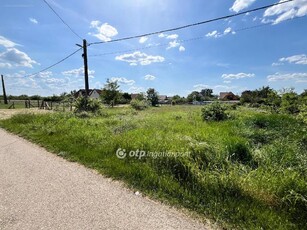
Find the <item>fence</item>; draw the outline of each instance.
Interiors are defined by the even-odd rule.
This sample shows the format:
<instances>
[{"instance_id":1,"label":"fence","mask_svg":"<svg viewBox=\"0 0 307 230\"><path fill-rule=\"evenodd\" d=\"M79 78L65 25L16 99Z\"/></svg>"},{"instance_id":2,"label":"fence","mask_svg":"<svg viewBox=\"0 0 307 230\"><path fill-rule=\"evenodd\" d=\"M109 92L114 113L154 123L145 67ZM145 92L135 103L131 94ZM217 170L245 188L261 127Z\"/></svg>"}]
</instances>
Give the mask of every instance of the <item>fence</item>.
<instances>
[{"instance_id":1,"label":"fence","mask_svg":"<svg viewBox=\"0 0 307 230\"><path fill-rule=\"evenodd\" d=\"M24 108L29 109L34 108L48 110L67 111L72 111L73 103L74 102L62 101L56 101L36 100L10 100L9 99L8 104L4 104L4 100L0 100L0 109L20 109Z\"/></svg>"}]
</instances>

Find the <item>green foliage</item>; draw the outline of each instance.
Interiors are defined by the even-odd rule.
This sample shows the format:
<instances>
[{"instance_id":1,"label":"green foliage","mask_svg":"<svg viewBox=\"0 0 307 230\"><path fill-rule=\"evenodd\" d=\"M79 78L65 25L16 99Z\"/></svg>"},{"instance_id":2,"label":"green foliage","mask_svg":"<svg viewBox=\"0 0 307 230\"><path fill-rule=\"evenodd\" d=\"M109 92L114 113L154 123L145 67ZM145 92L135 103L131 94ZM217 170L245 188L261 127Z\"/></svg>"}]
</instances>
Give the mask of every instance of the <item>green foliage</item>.
<instances>
[{"instance_id":1,"label":"green foliage","mask_svg":"<svg viewBox=\"0 0 307 230\"><path fill-rule=\"evenodd\" d=\"M273 106L279 106L280 104L280 97L275 90L271 89L268 85L267 87L263 87L259 89L252 91L248 90L243 92L242 93L240 100L240 101L242 104L246 103L250 103L254 105L257 104L261 104Z\"/></svg>"},{"instance_id":2,"label":"green foliage","mask_svg":"<svg viewBox=\"0 0 307 230\"><path fill-rule=\"evenodd\" d=\"M213 90L211 89L202 89L200 92L201 95L205 98L212 98L213 96Z\"/></svg>"},{"instance_id":3,"label":"green foliage","mask_svg":"<svg viewBox=\"0 0 307 230\"><path fill-rule=\"evenodd\" d=\"M203 107L202 110L202 116L203 120L208 121L220 121L225 120L228 118L228 114L226 113L227 107L219 102L214 102L210 104Z\"/></svg>"},{"instance_id":4,"label":"green foliage","mask_svg":"<svg viewBox=\"0 0 307 230\"><path fill-rule=\"evenodd\" d=\"M111 178L123 180L131 187L141 191L148 196L157 199L166 200L170 203L195 211L205 218L210 218L224 229L305 229L307 217L307 176L307 125L289 114L273 114L243 107L239 107L231 112L235 118L219 122L204 122L199 115L201 108L194 106L163 106L159 108L151 107L141 112L133 111L129 108L103 109L104 115L98 116L90 116L87 120L69 113L56 113L40 115L27 114L15 116L8 120L0 121L0 126L27 138L72 161L76 161L95 169ZM115 153L119 147L128 151L142 150L149 152L172 152L176 153L189 152L188 155L145 157L140 160L129 157L118 159Z\"/></svg>"},{"instance_id":5,"label":"green foliage","mask_svg":"<svg viewBox=\"0 0 307 230\"><path fill-rule=\"evenodd\" d=\"M291 114L298 114L299 112L299 98L297 94L293 92L289 92L291 93L286 93L282 95L281 104L281 110L286 113Z\"/></svg>"},{"instance_id":6,"label":"green foliage","mask_svg":"<svg viewBox=\"0 0 307 230\"><path fill-rule=\"evenodd\" d=\"M300 111L298 115L298 118L302 120L306 123L307 123L307 104L304 104L300 106L299 109Z\"/></svg>"},{"instance_id":7,"label":"green foliage","mask_svg":"<svg viewBox=\"0 0 307 230\"><path fill-rule=\"evenodd\" d=\"M156 106L159 102L158 94L156 90L153 88L149 88L147 91L147 99L151 104L152 106Z\"/></svg>"},{"instance_id":8,"label":"green foliage","mask_svg":"<svg viewBox=\"0 0 307 230\"><path fill-rule=\"evenodd\" d=\"M185 104L187 102L186 98L182 97L178 96L180 95L175 95L174 97L173 95L172 101L172 105L176 105Z\"/></svg>"},{"instance_id":9,"label":"green foliage","mask_svg":"<svg viewBox=\"0 0 307 230\"><path fill-rule=\"evenodd\" d=\"M119 86L117 81L112 81L108 79L103 89L102 90L101 97L104 103L105 103L113 107L113 106L117 104L120 94L119 90Z\"/></svg>"},{"instance_id":10,"label":"green foliage","mask_svg":"<svg viewBox=\"0 0 307 230\"><path fill-rule=\"evenodd\" d=\"M129 104L131 102L132 98L131 99L131 94L127 93L120 93L118 101L119 104Z\"/></svg>"},{"instance_id":11,"label":"green foliage","mask_svg":"<svg viewBox=\"0 0 307 230\"><path fill-rule=\"evenodd\" d=\"M202 96L198 91L194 91L187 96L187 101L191 103L191 102L196 101L200 101L202 100Z\"/></svg>"},{"instance_id":12,"label":"green foliage","mask_svg":"<svg viewBox=\"0 0 307 230\"><path fill-rule=\"evenodd\" d=\"M97 113L101 108L101 102L97 99L81 97L77 99L74 104L75 108L75 113L88 112Z\"/></svg>"},{"instance_id":13,"label":"green foliage","mask_svg":"<svg viewBox=\"0 0 307 230\"><path fill-rule=\"evenodd\" d=\"M148 106L148 104L146 100L142 100L135 99L131 100L130 104L132 108L134 108L136 110L143 110L147 108Z\"/></svg>"},{"instance_id":14,"label":"green foliage","mask_svg":"<svg viewBox=\"0 0 307 230\"><path fill-rule=\"evenodd\" d=\"M187 101L191 103L191 102L198 101L198 102L207 100L208 101L215 99L215 96L213 95L213 91L212 89L204 88L206 89L202 89L199 93L198 91L194 91L187 96Z\"/></svg>"}]
</instances>

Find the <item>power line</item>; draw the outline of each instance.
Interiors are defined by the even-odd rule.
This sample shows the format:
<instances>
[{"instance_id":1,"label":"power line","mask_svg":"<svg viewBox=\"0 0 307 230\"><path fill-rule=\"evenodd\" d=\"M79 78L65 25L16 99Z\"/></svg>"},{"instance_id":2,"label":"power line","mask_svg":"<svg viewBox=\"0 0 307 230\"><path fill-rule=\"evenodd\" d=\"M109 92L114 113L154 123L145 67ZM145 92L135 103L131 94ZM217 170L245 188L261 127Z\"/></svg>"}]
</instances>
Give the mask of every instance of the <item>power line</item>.
<instances>
[{"instance_id":1,"label":"power line","mask_svg":"<svg viewBox=\"0 0 307 230\"><path fill-rule=\"evenodd\" d=\"M149 33L141 34L143 35L138 35L127 37L116 39L108 41L104 41L98 42L89 43L89 45L93 45L100 44L115 42L133 39L148 36L164 33L170 32L196 26L209 23L234 17L239 16L244 14L258 11L262 10L275 6L287 3L294 1L295 0L287 0L285 1L276 3L245 11L238 13L233 14L220 17L208 20L195 23L182 26L164 30Z\"/></svg>"},{"instance_id":2,"label":"power line","mask_svg":"<svg viewBox=\"0 0 307 230\"><path fill-rule=\"evenodd\" d=\"M82 40L82 37L77 34L62 18L52 7L46 0L43 0L46 4L54 13L62 22L64 24L69 28L69 30L79 38Z\"/></svg>"},{"instance_id":3,"label":"power line","mask_svg":"<svg viewBox=\"0 0 307 230\"><path fill-rule=\"evenodd\" d=\"M59 61L54 64L47 67L35 73L27 75L24 77L29 77L34 76L50 69L59 64L63 62L78 52L82 49L84 48L79 48L79 49L75 51Z\"/></svg>"},{"instance_id":4,"label":"power line","mask_svg":"<svg viewBox=\"0 0 307 230\"><path fill-rule=\"evenodd\" d=\"M150 45L143 47L136 48L132 49L128 49L119 51L112 52L108 52L100 54L89 55L89 57L107 56L108 55L121 54L129 52L144 50L145 50L158 47L169 46L169 43L161 43L163 44ZM263 27L268 26L273 24L270 23L263 23L265 24L260 24L248 27L244 27L236 30L234 31L237 32L249 30ZM186 39L177 40L178 42L183 43L190 42L202 39L206 37L206 35L202 36ZM305 16L295 17L296 18L291 18L284 20L284 22L302 18L307 16L306 14Z\"/></svg>"}]
</instances>

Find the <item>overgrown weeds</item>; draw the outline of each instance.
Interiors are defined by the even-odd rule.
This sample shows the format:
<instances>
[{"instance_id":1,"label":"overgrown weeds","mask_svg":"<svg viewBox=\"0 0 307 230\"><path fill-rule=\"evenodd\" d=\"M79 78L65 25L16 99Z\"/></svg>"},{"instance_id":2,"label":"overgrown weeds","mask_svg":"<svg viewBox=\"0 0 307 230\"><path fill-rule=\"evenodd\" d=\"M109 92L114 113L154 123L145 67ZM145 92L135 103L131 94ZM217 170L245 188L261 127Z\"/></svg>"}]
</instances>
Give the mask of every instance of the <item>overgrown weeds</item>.
<instances>
[{"instance_id":1,"label":"overgrown weeds","mask_svg":"<svg viewBox=\"0 0 307 230\"><path fill-rule=\"evenodd\" d=\"M104 110L103 114L83 119L68 113L58 113L39 115L17 115L8 120L1 121L0 126L32 140L68 159L96 169L105 175L125 181L128 185L141 190L149 196L188 208L214 220L226 228L251 229L302 229L306 227L307 213L307 169L306 124L289 115L263 113L240 107L233 111L235 119L226 120L218 122L203 122L200 107L185 106L163 107L137 111L125 108L117 108ZM156 157L144 157L140 159L128 156L124 159L117 158L115 153L120 148L127 152L139 150L156 153ZM160 152L172 152L177 154L170 156L160 156ZM188 151L188 155L179 155Z\"/></svg>"}]
</instances>

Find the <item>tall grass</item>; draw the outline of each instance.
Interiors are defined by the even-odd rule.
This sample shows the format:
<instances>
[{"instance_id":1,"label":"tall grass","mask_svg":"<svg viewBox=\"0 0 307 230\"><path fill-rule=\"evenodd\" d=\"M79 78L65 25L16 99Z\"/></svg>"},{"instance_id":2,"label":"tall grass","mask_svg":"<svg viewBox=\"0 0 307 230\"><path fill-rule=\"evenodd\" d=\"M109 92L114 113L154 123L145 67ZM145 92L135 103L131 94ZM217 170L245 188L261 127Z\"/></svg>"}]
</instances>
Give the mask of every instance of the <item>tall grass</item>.
<instances>
[{"instance_id":1,"label":"tall grass","mask_svg":"<svg viewBox=\"0 0 307 230\"><path fill-rule=\"evenodd\" d=\"M106 109L100 116L83 119L68 113L59 113L39 115L17 115L8 120L1 121L0 126L21 135L72 161L78 161L113 178L122 180L135 189L139 189L150 196L197 212L204 217L209 217L226 228L251 229L302 229L307 225L307 218L307 143L302 140L307 140L306 124L301 123L290 116L264 113L242 109L230 112L233 119L220 122L204 122L201 117L201 107L177 106L146 109L145 111L134 111L127 108ZM135 158L129 157L122 159L117 158L115 153L119 147L129 152L139 150L151 152L190 152L189 155Z\"/></svg>"}]
</instances>

